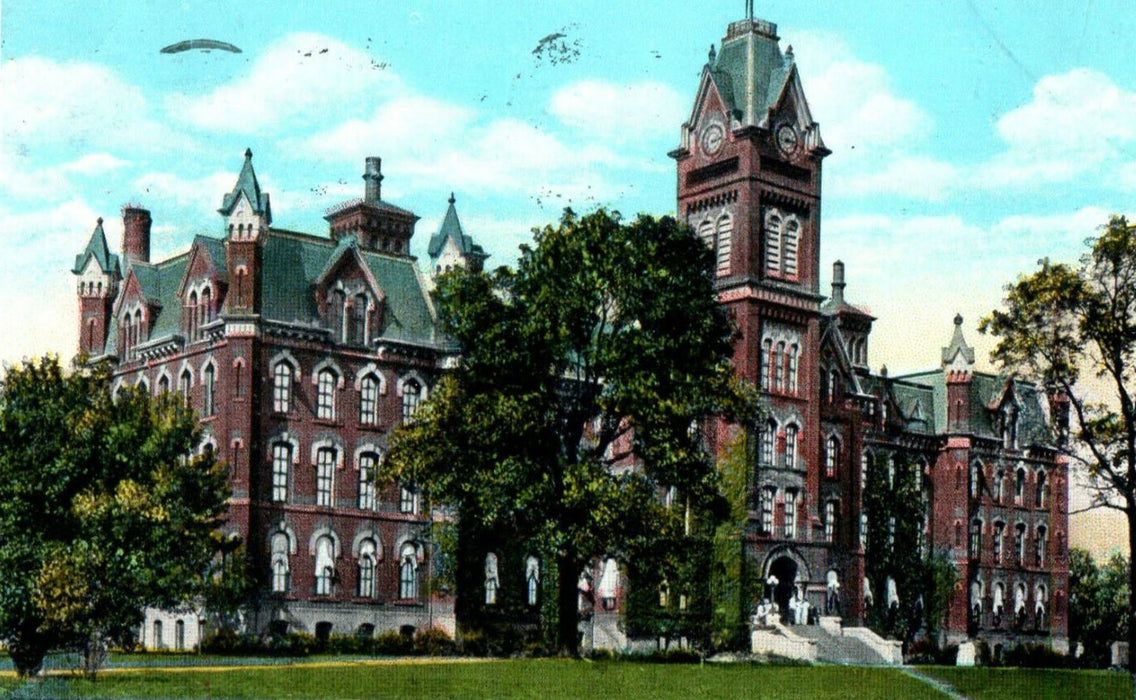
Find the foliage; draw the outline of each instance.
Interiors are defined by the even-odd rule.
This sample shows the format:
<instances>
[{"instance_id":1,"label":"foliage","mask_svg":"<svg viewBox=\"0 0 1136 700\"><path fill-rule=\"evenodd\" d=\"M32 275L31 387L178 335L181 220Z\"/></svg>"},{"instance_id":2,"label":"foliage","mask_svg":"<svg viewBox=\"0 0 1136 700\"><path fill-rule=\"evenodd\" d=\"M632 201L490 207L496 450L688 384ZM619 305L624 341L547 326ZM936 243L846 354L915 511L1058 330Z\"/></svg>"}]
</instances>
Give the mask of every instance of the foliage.
<instances>
[{"instance_id":1,"label":"foliage","mask_svg":"<svg viewBox=\"0 0 1136 700\"><path fill-rule=\"evenodd\" d=\"M1130 548L1136 550L1136 402L1131 391L1136 384L1136 229L1122 216L1114 216L1097 236L1087 240L1089 249L1076 266L1041 260L1039 269L1007 286L1003 307L982 320L979 329L999 337L992 357L1007 369L1041 379L1049 392L1055 412L1070 407L1076 422L1069 434L1073 441L1063 450L1070 463L1088 475L1093 505L1123 511L1128 519ZM1136 672L1136 625L1129 624L1130 671ZM1136 608L1136 570L1129 566L1129 614ZM1059 443L1064 443L1064 419L1058 415Z\"/></svg>"},{"instance_id":2,"label":"foliage","mask_svg":"<svg viewBox=\"0 0 1136 700\"><path fill-rule=\"evenodd\" d=\"M1083 644L1081 660L1087 666L1105 668L1111 663L1111 644L1115 641L1126 639L1129 621L1128 582L1128 560L1120 554L1115 554L1102 566L1097 565L1087 551L1073 548L1070 552L1069 604L1069 636L1071 645Z\"/></svg>"},{"instance_id":3,"label":"foliage","mask_svg":"<svg viewBox=\"0 0 1136 700\"><path fill-rule=\"evenodd\" d=\"M662 552L659 544L685 535L685 505L699 518L715 519L723 510L712 463L691 423L711 415L746 416L754 409L730 370L731 329L712 291L712 254L685 228L669 217L657 220L643 215L629 224L603 210L581 217L567 209L558 226L535 231L534 246L524 246L518 268L475 273L460 269L441 278L435 296L444 330L461 348L460 367L439 382L414 422L395 433L383 477L418 482L438 501L455 509L460 527L499 533L525 533L533 550L546 555L554 594L558 649L572 654L577 650L577 578L592 557L607 553L628 561ZM657 497L665 487L674 487L682 508L666 509ZM620 469L634 453L643 469Z\"/></svg>"},{"instance_id":4,"label":"foliage","mask_svg":"<svg viewBox=\"0 0 1136 700\"><path fill-rule=\"evenodd\" d=\"M105 369L82 366L66 375L55 358L49 357L9 368L0 385L0 563L0 632L20 673L35 673L48 649L67 645L98 655L108 641L128 646L146 605L174 610L205 589L211 560L221 544L217 528L227 495L224 471L209 454L189 456L202 437L192 412L173 397L152 399L140 390L125 389L112 401Z\"/></svg>"}]
</instances>

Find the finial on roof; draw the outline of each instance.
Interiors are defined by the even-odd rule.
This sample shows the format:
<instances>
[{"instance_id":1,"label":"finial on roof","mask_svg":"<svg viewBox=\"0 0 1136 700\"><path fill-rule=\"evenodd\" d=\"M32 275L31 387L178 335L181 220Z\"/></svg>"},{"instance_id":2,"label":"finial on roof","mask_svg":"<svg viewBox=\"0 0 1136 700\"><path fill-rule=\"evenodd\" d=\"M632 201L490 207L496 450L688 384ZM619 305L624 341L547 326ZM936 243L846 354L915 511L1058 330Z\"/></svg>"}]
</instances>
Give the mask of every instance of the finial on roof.
<instances>
[{"instance_id":1,"label":"finial on roof","mask_svg":"<svg viewBox=\"0 0 1136 700\"><path fill-rule=\"evenodd\" d=\"M792 45L788 45L786 50L785 57L786 62L793 63L795 59Z\"/></svg>"},{"instance_id":2,"label":"finial on roof","mask_svg":"<svg viewBox=\"0 0 1136 700\"><path fill-rule=\"evenodd\" d=\"M102 225L104 220L103 219L102 217L98 217L97 220L97 225L101 226Z\"/></svg>"},{"instance_id":3,"label":"finial on roof","mask_svg":"<svg viewBox=\"0 0 1136 700\"><path fill-rule=\"evenodd\" d=\"M884 378L888 377L888 370L886 364L882 364L884 365L881 365L880 376Z\"/></svg>"},{"instance_id":4,"label":"finial on roof","mask_svg":"<svg viewBox=\"0 0 1136 700\"><path fill-rule=\"evenodd\" d=\"M251 149L251 148L246 147L246 150L244 154L245 158L250 159L251 159L252 155L253 155Z\"/></svg>"},{"instance_id":5,"label":"finial on roof","mask_svg":"<svg viewBox=\"0 0 1136 700\"><path fill-rule=\"evenodd\" d=\"M975 363L975 351L965 340L962 329L963 319L962 314L957 314L954 318L954 329L950 343L947 347L942 348L942 366L952 365L954 369L967 370Z\"/></svg>"},{"instance_id":6,"label":"finial on roof","mask_svg":"<svg viewBox=\"0 0 1136 700\"><path fill-rule=\"evenodd\" d=\"M452 191L448 200L448 203L452 205L456 202L455 197L453 192Z\"/></svg>"},{"instance_id":7,"label":"finial on roof","mask_svg":"<svg viewBox=\"0 0 1136 700\"><path fill-rule=\"evenodd\" d=\"M708 54L708 62L712 64L716 61L716 49L714 44L711 44Z\"/></svg>"}]
</instances>

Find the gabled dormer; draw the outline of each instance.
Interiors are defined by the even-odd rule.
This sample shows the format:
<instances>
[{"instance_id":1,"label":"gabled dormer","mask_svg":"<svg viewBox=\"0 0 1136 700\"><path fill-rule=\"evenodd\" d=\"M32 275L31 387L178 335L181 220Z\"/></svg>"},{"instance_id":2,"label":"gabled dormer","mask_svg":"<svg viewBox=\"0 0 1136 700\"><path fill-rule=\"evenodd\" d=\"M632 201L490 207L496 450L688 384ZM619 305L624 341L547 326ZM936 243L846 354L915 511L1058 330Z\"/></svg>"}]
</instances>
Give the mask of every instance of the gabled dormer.
<instances>
[{"instance_id":1,"label":"gabled dormer","mask_svg":"<svg viewBox=\"0 0 1136 700\"><path fill-rule=\"evenodd\" d=\"M840 405L845 397L864 394L848 350L850 346L839 325L831 319L823 324L820 342L821 354L821 395L823 402Z\"/></svg>"},{"instance_id":2,"label":"gabled dormer","mask_svg":"<svg viewBox=\"0 0 1136 700\"><path fill-rule=\"evenodd\" d=\"M225 229L228 238L234 240L258 240L266 234L272 220L269 194L262 193L253 168L251 149L246 149L244 162L240 173L232 191L224 196L222 204L218 211L225 219Z\"/></svg>"},{"instance_id":3,"label":"gabled dormer","mask_svg":"<svg viewBox=\"0 0 1136 700\"><path fill-rule=\"evenodd\" d=\"M316 304L332 343L360 346L370 345L371 341L382 329L385 296L354 237L349 236L341 239L318 277L314 280Z\"/></svg>"},{"instance_id":4,"label":"gabled dormer","mask_svg":"<svg viewBox=\"0 0 1136 700\"><path fill-rule=\"evenodd\" d=\"M987 407L991 412L992 424L996 434L1002 442L1003 449L1012 450L1019 449L1019 421L1022 411L1022 401L1017 394L1014 377L1009 377L999 393L995 395Z\"/></svg>"},{"instance_id":5,"label":"gabled dormer","mask_svg":"<svg viewBox=\"0 0 1136 700\"><path fill-rule=\"evenodd\" d=\"M126 362L139 358L137 349L149 341L156 316L162 307L157 288L157 270L151 265L136 261L131 263L122 286L122 291L114 306L114 319L117 324L117 350L121 361Z\"/></svg>"},{"instance_id":6,"label":"gabled dormer","mask_svg":"<svg viewBox=\"0 0 1136 700\"><path fill-rule=\"evenodd\" d=\"M451 192L446 213L438 230L430 239L428 249L431 269L434 275L449 271L458 266L474 272L482 271L484 262L488 255L481 246L475 243L472 238L464 233L456 211L454 194Z\"/></svg>"},{"instance_id":7,"label":"gabled dormer","mask_svg":"<svg viewBox=\"0 0 1136 700\"><path fill-rule=\"evenodd\" d=\"M229 275L224 244L221 240L197 236L189 251L185 272L178 287L177 296L182 305L182 325L187 344L207 338L207 332L220 313L225 303Z\"/></svg>"}]
</instances>

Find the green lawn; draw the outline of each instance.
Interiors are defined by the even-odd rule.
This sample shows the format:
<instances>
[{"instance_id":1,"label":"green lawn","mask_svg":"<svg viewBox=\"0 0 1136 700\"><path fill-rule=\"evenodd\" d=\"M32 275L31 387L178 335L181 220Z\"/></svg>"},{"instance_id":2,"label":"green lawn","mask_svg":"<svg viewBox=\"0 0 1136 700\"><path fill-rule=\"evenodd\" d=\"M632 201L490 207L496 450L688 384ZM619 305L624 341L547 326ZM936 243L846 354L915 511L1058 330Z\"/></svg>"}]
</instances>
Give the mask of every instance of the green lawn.
<instances>
[{"instance_id":1,"label":"green lawn","mask_svg":"<svg viewBox=\"0 0 1136 700\"><path fill-rule=\"evenodd\" d=\"M48 696L108 697L345 698L603 698L615 700L682 698L792 698L940 698L944 695L895 669L822 667L657 665L626 662L597 663L562 660L529 660L462 663L421 663L400 665L329 667L303 665L269 668L248 667L230 671L181 670L143 670L107 673L96 681L48 679L40 694ZM12 695L36 697L36 688L20 687Z\"/></svg>"},{"instance_id":2,"label":"green lawn","mask_svg":"<svg viewBox=\"0 0 1136 700\"><path fill-rule=\"evenodd\" d=\"M928 667L918 669L922 673L945 682L967 697L982 700L1004 699L1009 700L1051 698L1071 698L1075 700L1088 700L1098 698L1132 698L1132 687L1128 674L1108 671L1078 671L1046 669L983 668Z\"/></svg>"},{"instance_id":3,"label":"green lawn","mask_svg":"<svg viewBox=\"0 0 1136 700\"><path fill-rule=\"evenodd\" d=\"M37 683L23 683L12 677L0 677L0 694L11 697L380 698L602 698L606 700L728 698L946 698L944 694L900 669L823 666L698 665L571 661L551 659L459 662L412 661L379 665L349 664L338 661L220 669L182 668L155 669L143 668L106 672L96 682L56 675ZM968 698L1073 698L1077 700L1132 697L1127 675L1111 672L937 667L920 667L917 671L954 687Z\"/></svg>"}]
</instances>

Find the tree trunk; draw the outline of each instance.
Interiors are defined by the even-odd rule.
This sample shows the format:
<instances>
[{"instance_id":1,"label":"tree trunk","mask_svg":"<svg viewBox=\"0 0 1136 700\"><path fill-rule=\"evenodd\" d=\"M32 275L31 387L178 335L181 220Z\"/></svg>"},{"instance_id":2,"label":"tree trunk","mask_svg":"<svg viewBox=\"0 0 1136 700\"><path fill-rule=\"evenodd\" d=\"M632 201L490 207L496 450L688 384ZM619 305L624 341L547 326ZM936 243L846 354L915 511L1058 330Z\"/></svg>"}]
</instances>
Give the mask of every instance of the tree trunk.
<instances>
[{"instance_id":1,"label":"tree trunk","mask_svg":"<svg viewBox=\"0 0 1136 700\"><path fill-rule=\"evenodd\" d=\"M1136 700L1136 498L1127 493L1125 513L1128 522L1129 546L1128 576L1129 590L1128 601L1129 605L1127 638L1128 644L1128 667L1132 682L1132 697Z\"/></svg>"},{"instance_id":2,"label":"tree trunk","mask_svg":"<svg viewBox=\"0 0 1136 700\"><path fill-rule=\"evenodd\" d=\"M557 600L558 650L561 655L579 656L578 589L578 581L580 564L573 552L560 552L557 557Z\"/></svg>"}]
</instances>

